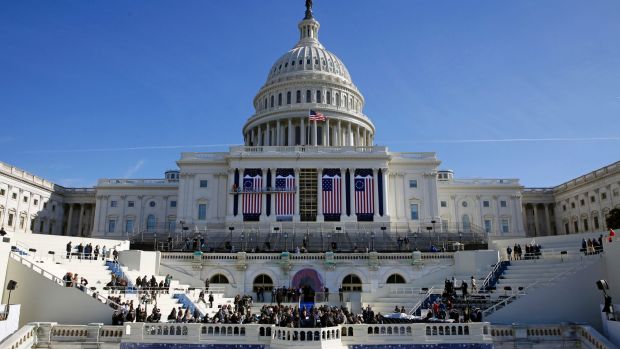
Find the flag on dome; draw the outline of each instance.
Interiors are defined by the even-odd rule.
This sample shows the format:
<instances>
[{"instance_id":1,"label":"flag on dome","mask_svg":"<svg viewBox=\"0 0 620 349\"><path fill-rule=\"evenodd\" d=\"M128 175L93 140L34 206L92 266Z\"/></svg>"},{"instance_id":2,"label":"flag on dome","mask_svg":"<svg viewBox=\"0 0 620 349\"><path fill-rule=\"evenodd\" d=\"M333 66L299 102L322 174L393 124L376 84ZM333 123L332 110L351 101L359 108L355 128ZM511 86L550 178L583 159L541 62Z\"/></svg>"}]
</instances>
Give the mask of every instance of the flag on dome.
<instances>
[{"instance_id":1,"label":"flag on dome","mask_svg":"<svg viewBox=\"0 0 620 349\"><path fill-rule=\"evenodd\" d=\"M312 121L326 121L326 119L325 115L319 112L312 110L310 110L309 113L309 120Z\"/></svg>"}]
</instances>

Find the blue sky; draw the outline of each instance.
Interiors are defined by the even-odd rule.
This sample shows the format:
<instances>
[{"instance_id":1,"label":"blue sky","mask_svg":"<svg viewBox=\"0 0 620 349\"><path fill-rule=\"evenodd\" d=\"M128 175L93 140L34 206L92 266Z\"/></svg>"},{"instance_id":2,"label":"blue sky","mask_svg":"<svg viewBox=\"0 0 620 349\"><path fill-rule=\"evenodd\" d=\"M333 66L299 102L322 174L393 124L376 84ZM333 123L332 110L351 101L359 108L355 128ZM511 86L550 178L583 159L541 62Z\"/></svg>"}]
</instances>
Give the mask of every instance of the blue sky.
<instances>
[{"instance_id":1,"label":"blue sky","mask_svg":"<svg viewBox=\"0 0 620 349\"><path fill-rule=\"evenodd\" d=\"M376 142L395 151L436 151L443 168L453 169L458 177L519 178L525 186L552 186L620 159L620 2L616 0L579 1L565 0L526 0L514 1L476 0L426 1L314 0L314 14L321 24L320 41L343 60L366 100L365 112L377 126ZM223 144L240 144L242 123L254 112L251 103L273 62L298 41L297 23L303 16L304 0L120 1L14 1L0 1L0 117L3 127L0 136L0 160L67 186L91 186L98 178L123 177L160 178L166 169L175 168L181 151L220 151Z\"/></svg>"}]
</instances>

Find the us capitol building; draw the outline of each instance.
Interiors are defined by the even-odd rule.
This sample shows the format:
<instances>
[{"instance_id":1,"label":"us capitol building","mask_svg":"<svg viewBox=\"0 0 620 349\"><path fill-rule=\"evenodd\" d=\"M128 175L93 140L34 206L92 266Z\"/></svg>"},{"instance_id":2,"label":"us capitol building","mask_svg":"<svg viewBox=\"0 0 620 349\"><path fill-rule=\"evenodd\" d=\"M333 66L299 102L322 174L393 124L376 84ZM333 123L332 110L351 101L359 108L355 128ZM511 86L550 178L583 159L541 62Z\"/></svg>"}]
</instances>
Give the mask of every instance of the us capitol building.
<instances>
[{"instance_id":1,"label":"us capitol building","mask_svg":"<svg viewBox=\"0 0 620 349\"><path fill-rule=\"evenodd\" d=\"M364 114L364 98L341 60L319 42L319 24L309 8L298 26L300 40L268 70L267 80L253 99L255 113L249 117L241 131L245 145L231 147L228 152L185 152L177 162L178 170L166 171L164 179L100 179L94 188L65 188L4 163L0 167L0 224L10 231L117 238L145 232L171 234L185 230L196 232L229 232L236 235L301 231L306 232L393 233L397 234L457 232L497 236L550 235L592 231L605 228L604 216L611 209L620 205L620 166L616 163L553 188L523 188L517 179L457 179L452 171L441 170L437 154L430 152L392 152L374 142L377 131L370 117Z\"/></svg>"}]
</instances>

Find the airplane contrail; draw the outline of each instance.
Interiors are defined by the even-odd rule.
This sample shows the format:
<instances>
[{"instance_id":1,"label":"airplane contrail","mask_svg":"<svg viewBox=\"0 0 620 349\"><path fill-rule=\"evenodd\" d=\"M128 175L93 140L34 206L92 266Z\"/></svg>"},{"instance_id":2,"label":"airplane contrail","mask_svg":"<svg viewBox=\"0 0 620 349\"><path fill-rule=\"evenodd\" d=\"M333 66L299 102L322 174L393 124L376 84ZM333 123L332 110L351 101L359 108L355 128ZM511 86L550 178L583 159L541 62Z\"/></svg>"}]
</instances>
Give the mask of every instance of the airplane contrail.
<instances>
[{"instance_id":1,"label":"airplane contrail","mask_svg":"<svg viewBox=\"0 0 620 349\"><path fill-rule=\"evenodd\" d=\"M95 152L108 152L125 151L148 150L166 150L173 149L196 148L209 148L226 147L239 145L241 144L204 144L202 145L163 145L141 146L124 147L110 148L100 148L66 149L35 150L27 150L23 152L28 153L72 153Z\"/></svg>"}]
</instances>

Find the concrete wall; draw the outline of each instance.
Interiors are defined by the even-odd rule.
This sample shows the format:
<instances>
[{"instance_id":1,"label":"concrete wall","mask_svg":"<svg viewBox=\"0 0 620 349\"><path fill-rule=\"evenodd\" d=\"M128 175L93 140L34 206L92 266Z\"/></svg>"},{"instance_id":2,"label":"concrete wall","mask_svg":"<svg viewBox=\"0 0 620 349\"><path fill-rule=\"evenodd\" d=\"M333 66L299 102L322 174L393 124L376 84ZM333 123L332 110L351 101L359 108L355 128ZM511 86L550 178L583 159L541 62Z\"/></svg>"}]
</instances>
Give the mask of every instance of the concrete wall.
<instances>
[{"instance_id":1,"label":"concrete wall","mask_svg":"<svg viewBox=\"0 0 620 349\"><path fill-rule=\"evenodd\" d=\"M499 252L492 250L482 250L480 251L460 251L455 253L455 274L466 274L479 275L483 273L487 273L491 270L491 266L499 262Z\"/></svg>"},{"instance_id":2,"label":"concrete wall","mask_svg":"<svg viewBox=\"0 0 620 349\"><path fill-rule=\"evenodd\" d=\"M75 288L68 288L60 286L49 279L32 271L31 269L12 258L8 258L8 265L7 280L14 280L18 282L17 289L11 294L11 303L21 304L21 314L19 323L20 327L29 322L56 322L66 324L102 323L110 324L113 310L108 306ZM2 300L6 303L6 293ZM1 286L6 289L6 282Z\"/></svg>"},{"instance_id":3,"label":"concrete wall","mask_svg":"<svg viewBox=\"0 0 620 349\"><path fill-rule=\"evenodd\" d=\"M579 271L568 278L560 281L555 284L530 291L529 293L487 317L485 321L502 324L521 323L530 324L572 322L586 322L602 333L602 324L600 314L600 304L602 300L602 294L597 288L595 282L602 278L604 270L602 260Z\"/></svg>"},{"instance_id":4,"label":"concrete wall","mask_svg":"<svg viewBox=\"0 0 620 349\"><path fill-rule=\"evenodd\" d=\"M119 252L119 263L130 270L135 270L140 272L140 274L153 275L159 275L159 269L161 253L157 251L155 252L135 250L128 250Z\"/></svg>"}]
</instances>

